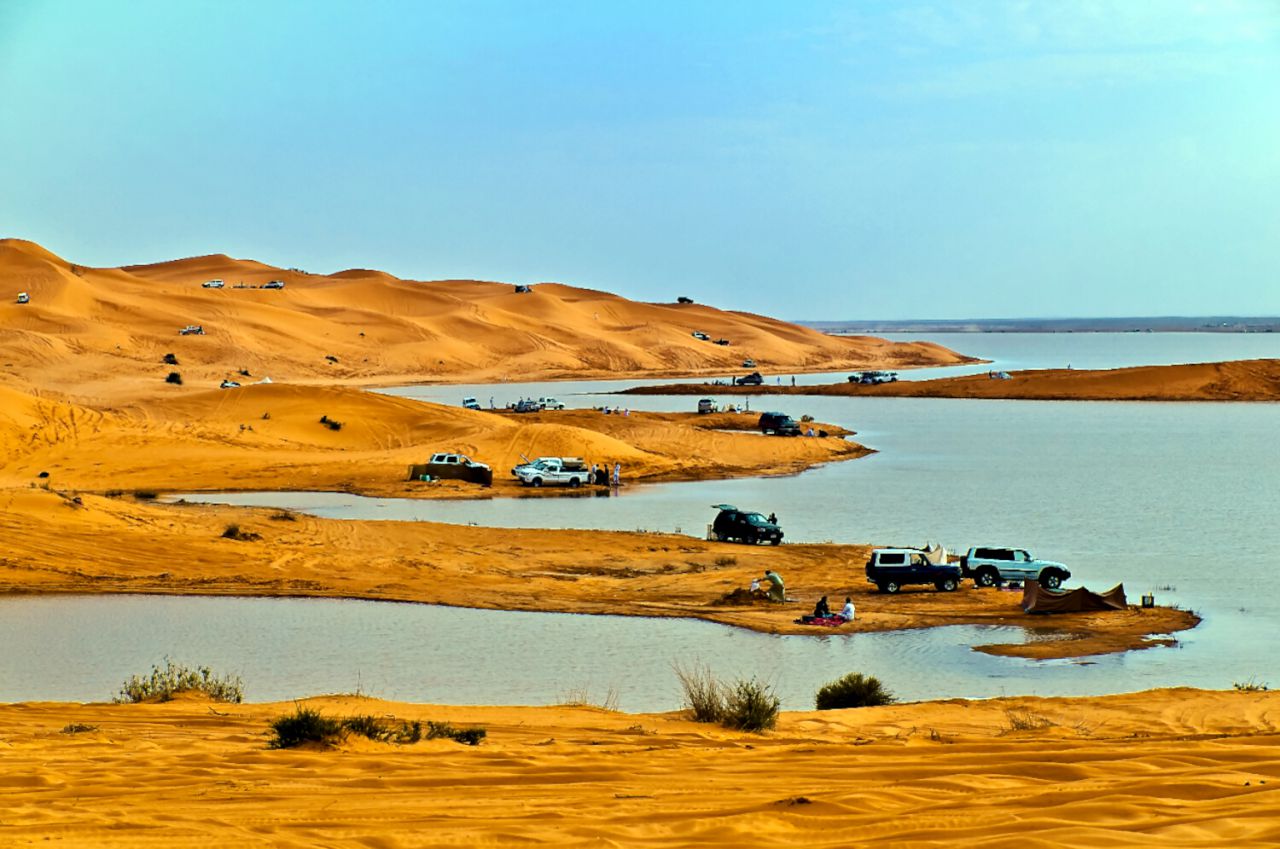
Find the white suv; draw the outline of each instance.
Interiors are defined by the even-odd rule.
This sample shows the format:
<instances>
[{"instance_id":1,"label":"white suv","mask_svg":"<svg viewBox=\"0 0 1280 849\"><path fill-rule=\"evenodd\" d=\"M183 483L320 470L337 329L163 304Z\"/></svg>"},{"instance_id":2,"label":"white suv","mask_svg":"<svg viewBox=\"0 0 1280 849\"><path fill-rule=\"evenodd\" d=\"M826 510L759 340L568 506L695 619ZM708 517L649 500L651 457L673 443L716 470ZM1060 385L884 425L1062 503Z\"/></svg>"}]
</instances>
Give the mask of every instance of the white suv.
<instances>
[{"instance_id":1,"label":"white suv","mask_svg":"<svg viewBox=\"0 0 1280 849\"><path fill-rule=\"evenodd\" d=\"M212 279L202 283L202 288L213 288L220 289L224 287L224 281L221 279Z\"/></svg>"},{"instance_id":2,"label":"white suv","mask_svg":"<svg viewBox=\"0 0 1280 849\"><path fill-rule=\"evenodd\" d=\"M974 547L961 558L961 567L966 577L971 577L979 587L999 586L1003 581L1038 581L1044 588L1057 589L1071 574L1064 564L1053 561L1037 560L1024 549Z\"/></svg>"}]
</instances>

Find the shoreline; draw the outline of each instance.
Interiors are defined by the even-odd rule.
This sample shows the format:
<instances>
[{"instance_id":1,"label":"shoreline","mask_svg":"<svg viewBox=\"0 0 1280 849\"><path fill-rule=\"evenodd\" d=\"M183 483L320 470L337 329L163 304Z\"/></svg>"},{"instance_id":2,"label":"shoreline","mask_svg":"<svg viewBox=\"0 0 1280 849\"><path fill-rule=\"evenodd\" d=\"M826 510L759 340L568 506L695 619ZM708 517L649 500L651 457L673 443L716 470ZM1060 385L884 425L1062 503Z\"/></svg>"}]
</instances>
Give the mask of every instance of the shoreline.
<instances>
[{"instance_id":1,"label":"shoreline","mask_svg":"<svg viewBox=\"0 0 1280 849\"><path fill-rule=\"evenodd\" d=\"M1280 401L1280 358L1159 366L1142 366L1097 370L1073 369L1050 369L1001 372L1009 375L1009 379L993 379L987 374L947 377L918 381L899 381L874 385L839 383L804 386L744 386L721 384L667 384L655 386L636 386L612 394L623 395L719 395L740 396L770 395L943 398L985 400L1191 402L1241 402L1260 403Z\"/></svg>"},{"instance_id":2,"label":"shoreline","mask_svg":"<svg viewBox=\"0 0 1280 849\"><path fill-rule=\"evenodd\" d=\"M479 609L697 619L766 633L823 636L832 634L910 630L957 624L1010 625L1053 635L1053 639L975 647L977 651L1032 659L1077 658L1173 644L1177 632L1195 627L1200 619L1191 612L1164 607L1034 618L1021 612L1021 593L965 587L953 593L909 589L894 595L879 594L851 564L863 563L871 546L824 544L743 547L668 533L493 528L425 522L323 519L275 509L147 502L85 494L77 504L68 496L36 489L8 493L0 529L12 541L0 592L343 598L434 604ZM859 613L854 623L831 630L795 623L822 595L852 596ZM795 604L724 603L767 568L783 574ZM251 539L227 539L223 533L231 525Z\"/></svg>"}]
</instances>

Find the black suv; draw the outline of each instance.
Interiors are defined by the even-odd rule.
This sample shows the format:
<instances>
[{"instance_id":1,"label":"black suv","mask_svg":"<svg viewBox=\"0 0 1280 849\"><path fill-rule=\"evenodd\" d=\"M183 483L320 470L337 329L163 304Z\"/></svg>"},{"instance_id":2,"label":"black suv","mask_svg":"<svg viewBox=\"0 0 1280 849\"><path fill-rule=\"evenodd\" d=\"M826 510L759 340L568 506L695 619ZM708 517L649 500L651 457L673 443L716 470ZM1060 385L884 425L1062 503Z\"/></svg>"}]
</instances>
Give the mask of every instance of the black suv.
<instances>
[{"instance_id":1,"label":"black suv","mask_svg":"<svg viewBox=\"0 0 1280 849\"><path fill-rule=\"evenodd\" d=\"M763 385L763 376L758 372L753 372L749 374L735 379L735 383L738 385Z\"/></svg>"},{"instance_id":2,"label":"black suv","mask_svg":"<svg viewBox=\"0 0 1280 849\"><path fill-rule=\"evenodd\" d=\"M799 436L801 432L799 424L792 417L780 412L766 412L761 415L758 426L762 433L786 436Z\"/></svg>"},{"instance_id":3,"label":"black suv","mask_svg":"<svg viewBox=\"0 0 1280 849\"><path fill-rule=\"evenodd\" d=\"M934 584L939 591L954 591L959 587L962 576L961 566L953 563L935 564L929 561L924 552L911 549L875 549L866 564L866 575L869 582L875 583L881 592L895 594L906 584Z\"/></svg>"},{"instance_id":4,"label":"black suv","mask_svg":"<svg viewBox=\"0 0 1280 849\"><path fill-rule=\"evenodd\" d=\"M731 505L721 504L712 506L720 511L712 526L713 538L720 541L735 541L747 544L757 544L764 541L776 546L782 541L783 533L780 527L758 512L743 511Z\"/></svg>"}]
</instances>

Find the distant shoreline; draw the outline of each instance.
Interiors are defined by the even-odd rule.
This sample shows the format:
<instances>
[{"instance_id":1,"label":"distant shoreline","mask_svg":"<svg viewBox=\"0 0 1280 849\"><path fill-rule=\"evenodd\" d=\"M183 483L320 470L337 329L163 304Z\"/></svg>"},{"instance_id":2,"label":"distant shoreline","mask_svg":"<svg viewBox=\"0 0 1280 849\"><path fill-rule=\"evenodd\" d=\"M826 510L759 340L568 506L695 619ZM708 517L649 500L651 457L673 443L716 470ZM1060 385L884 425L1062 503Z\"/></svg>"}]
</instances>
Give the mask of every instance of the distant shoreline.
<instances>
[{"instance_id":1,"label":"distant shoreline","mask_svg":"<svg viewBox=\"0 0 1280 849\"><path fill-rule=\"evenodd\" d=\"M1280 332L1280 316L1179 316L1166 317L1072 318L1038 319L1031 318L1003 319L984 318L945 320L918 319L862 321L798 321L794 322L832 335L849 335L895 333L963 334L982 333L1167 333L1171 332L1220 333L1267 333Z\"/></svg>"}]
</instances>

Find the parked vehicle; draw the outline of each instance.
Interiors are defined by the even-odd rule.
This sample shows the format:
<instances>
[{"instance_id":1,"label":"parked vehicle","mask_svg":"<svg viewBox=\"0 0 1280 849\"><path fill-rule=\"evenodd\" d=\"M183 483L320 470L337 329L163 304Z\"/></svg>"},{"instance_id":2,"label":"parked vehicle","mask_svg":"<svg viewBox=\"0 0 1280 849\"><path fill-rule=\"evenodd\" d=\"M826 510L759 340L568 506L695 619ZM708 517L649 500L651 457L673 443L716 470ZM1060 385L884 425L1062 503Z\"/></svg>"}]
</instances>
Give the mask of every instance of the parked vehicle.
<instances>
[{"instance_id":1,"label":"parked vehicle","mask_svg":"<svg viewBox=\"0 0 1280 849\"><path fill-rule=\"evenodd\" d=\"M462 402L462 407L473 410L480 410L482 409L476 398L472 397L465 397Z\"/></svg>"},{"instance_id":2,"label":"parked vehicle","mask_svg":"<svg viewBox=\"0 0 1280 849\"><path fill-rule=\"evenodd\" d=\"M233 388L240 388L241 384L233 380L228 379L224 379L220 384L220 388L224 389Z\"/></svg>"},{"instance_id":3,"label":"parked vehicle","mask_svg":"<svg viewBox=\"0 0 1280 849\"><path fill-rule=\"evenodd\" d=\"M285 288L285 282L281 280L271 280L262 286L263 289L281 289Z\"/></svg>"},{"instance_id":4,"label":"parked vehicle","mask_svg":"<svg viewBox=\"0 0 1280 849\"><path fill-rule=\"evenodd\" d=\"M863 371L865 372L854 373L848 377L848 382L863 385L876 385L898 381L898 377L896 372L875 371Z\"/></svg>"},{"instance_id":5,"label":"parked vehicle","mask_svg":"<svg viewBox=\"0 0 1280 849\"><path fill-rule=\"evenodd\" d=\"M699 399L697 406L697 414L708 414L717 412L717 407L715 401L709 398Z\"/></svg>"},{"instance_id":6,"label":"parked vehicle","mask_svg":"<svg viewBox=\"0 0 1280 849\"><path fill-rule=\"evenodd\" d=\"M747 368L755 368L757 364L754 359L748 358L743 360L742 367Z\"/></svg>"},{"instance_id":7,"label":"parked vehicle","mask_svg":"<svg viewBox=\"0 0 1280 849\"><path fill-rule=\"evenodd\" d=\"M537 402L530 399L522 399L510 408L513 412L520 413L533 413L542 411L542 406Z\"/></svg>"},{"instance_id":8,"label":"parked vehicle","mask_svg":"<svg viewBox=\"0 0 1280 849\"><path fill-rule=\"evenodd\" d=\"M180 335L204 335L203 327L199 325L188 325L180 330Z\"/></svg>"},{"instance_id":9,"label":"parked vehicle","mask_svg":"<svg viewBox=\"0 0 1280 849\"><path fill-rule=\"evenodd\" d=\"M763 385L763 376L758 372L753 372L749 374L735 379L735 383L738 385Z\"/></svg>"},{"instance_id":10,"label":"parked vehicle","mask_svg":"<svg viewBox=\"0 0 1280 849\"><path fill-rule=\"evenodd\" d=\"M201 284L203 288L215 289L219 289L223 288L225 284L222 279L213 279L204 282Z\"/></svg>"},{"instance_id":11,"label":"parked vehicle","mask_svg":"<svg viewBox=\"0 0 1280 849\"><path fill-rule=\"evenodd\" d=\"M711 336L701 331L693 331L691 335L695 338L704 341L709 341Z\"/></svg>"},{"instance_id":12,"label":"parked vehicle","mask_svg":"<svg viewBox=\"0 0 1280 849\"><path fill-rule=\"evenodd\" d=\"M513 471L525 486L540 487L544 485L565 485L576 488L588 482L589 470L581 458L555 457L543 457L526 466L517 466Z\"/></svg>"},{"instance_id":13,"label":"parked vehicle","mask_svg":"<svg viewBox=\"0 0 1280 849\"><path fill-rule=\"evenodd\" d=\"M514 292L520 294L527 294L532 293L533 289L532 285L514 284Z\"/></svg>"},{"instance_id":14,"label":"parked vehicle","mask_svg":"<svg viewBox=\"0 0 1280 849\"><path fill-rule=\"evenodd\" d=\"M17 297L16 302L19 304L25 304L29 303L30 299L28 293L24 292L20 292Z\"/></svg>"},{"instance_id":15,"label":"parked vehicle","mask_svg":"<svg viewBox=\"0 0 1280 849\"><path fill-rule=\"evenodd\" d=\"M972 577L978 587L989 587L998 586L1005 581L1037 581L1045 588L1056 589L1072 575L1065 565L1059 562L1039 560L1032 557L1026 550L1006 548L975 547L962 557L960 563L965 577Z\"/></svg>"},{"instance_id":16,"label":"parked vehicle","mask_svg":"<svg viewBox=\"0 0 1280 849\"><path fill-rule=\"evenodd\" d=\"M930 561L925 552L913 549L875 549L865 565L865 573L868 581L875 584L881 592L892 594L900 591L903 586L914 584L932 584L940 591L956 591L964 574L961 567L954 563L936 564Z\"/></svg>"},{"instance_id":17,"label":"parked vehicle","mask_svg":"<svg viewBox=\"0 0 1280 849\"><path fill-rule=\"evenodd\" d=\"M468 456L458 453L434 453L427 463L410 465L409 480L433 480L437 479L461 480L486 486L492 485L492 470L488 465L471 460Z\"/></svg>"},{"instance_id":18,"label":"parked vehicle","mask_svg":"<svg viewBox=\"0 0 1280 849\"><path fill-rule=\"evenodd\" d=\"M542 397L538 399L538 401L542 408L548 410L565 410L565 404L552 397Z\"/></svg>"},{"instance_id":19,"label":"parked vehicle","mask_svg":"<svg viewBox=\"0 0 1280 849\"><path fill-rule=\"evenodd\" d=\"M720 511L712 524L712 536L719 541L732 541L752 545L767 542L772 545L779 545L784 535L779 525L769 521L762 513L740 510L730 504L711 505Z\"/></svg>"},{"instance_id":20,"label":"parked vehicle","mask_svg":"<svg viewBox=\"0 0 1280 849\"><path fill-rule=\"evenodd\" d=\"M801 432L799 424L792 417L780 412L766 412L761 415L758 425L762 433L784 436L799 436Z\"/></svg>"}]
</instances>

